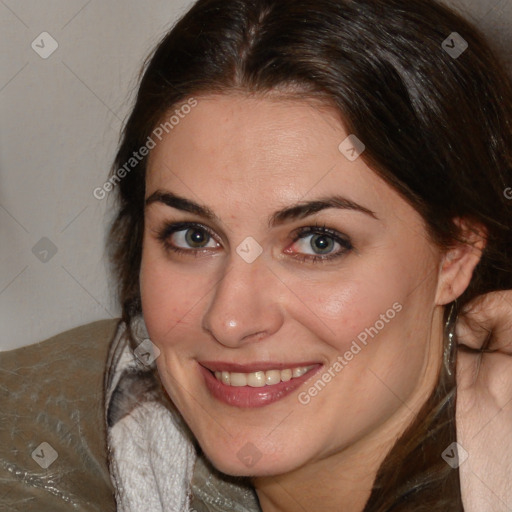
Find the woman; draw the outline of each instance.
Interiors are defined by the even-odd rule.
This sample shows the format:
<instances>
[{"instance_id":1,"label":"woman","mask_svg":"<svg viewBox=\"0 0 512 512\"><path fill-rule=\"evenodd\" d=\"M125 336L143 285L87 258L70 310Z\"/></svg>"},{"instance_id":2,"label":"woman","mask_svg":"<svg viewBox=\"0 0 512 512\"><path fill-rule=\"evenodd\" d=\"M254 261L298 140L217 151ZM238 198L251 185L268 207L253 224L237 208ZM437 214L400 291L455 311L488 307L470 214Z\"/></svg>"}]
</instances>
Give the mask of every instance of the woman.
<instances>
[{"instance_id":1,"label":"woman","mask_svg":"<svg viewBox=\"0 0 512 512\"><path fill-rule=\"evenodd\" d=\"M512 88L498 61L476 30L453 13L430 0L255 0L199 0L161 41L146 66L135 105L128 120L110 181L119 193L119 210L111 231L112 256L119 279L124 322L114 340L106 383L106 406L112 474L119 510L311 510L386 511L507 510L507 450L496 450L492 461L482 457L481 408L506 411L508 355L479 396L475 390L475 355L487 349L506 352L506 343L482 347L459 320L460 340L469 347L456 366L462 395L456 400L455 325L478 294L512 288L511 203L504 192L512 181ZM498 391L493 400L477 401L486 392ZM490 295L496 307L508 295ZM486 481L484 468L490 468L492 482Z\"/></svg>"}]
</instances>

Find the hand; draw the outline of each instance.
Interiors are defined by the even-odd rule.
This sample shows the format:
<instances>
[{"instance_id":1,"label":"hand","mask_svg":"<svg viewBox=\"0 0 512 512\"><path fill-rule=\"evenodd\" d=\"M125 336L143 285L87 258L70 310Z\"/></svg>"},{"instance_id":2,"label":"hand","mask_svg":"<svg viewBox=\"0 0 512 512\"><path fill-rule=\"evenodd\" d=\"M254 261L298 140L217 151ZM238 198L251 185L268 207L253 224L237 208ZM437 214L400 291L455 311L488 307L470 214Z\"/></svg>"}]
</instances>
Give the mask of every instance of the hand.
<instances>
[{"instance_id":1,"label":"hand","mask_svg":"<svg viewBox=\"0 0 512 512\"><path fill-rule=\"evenodd\" d=\"M495 292L479 297L469 304L459 316L456 329L459 344L457 358L457 403L456 408L457 440L469 457L459 466L462 496L465 512L512 512L512 291ZM463 460L464 450L458 456Z\"/></svg>"}]
</instances>

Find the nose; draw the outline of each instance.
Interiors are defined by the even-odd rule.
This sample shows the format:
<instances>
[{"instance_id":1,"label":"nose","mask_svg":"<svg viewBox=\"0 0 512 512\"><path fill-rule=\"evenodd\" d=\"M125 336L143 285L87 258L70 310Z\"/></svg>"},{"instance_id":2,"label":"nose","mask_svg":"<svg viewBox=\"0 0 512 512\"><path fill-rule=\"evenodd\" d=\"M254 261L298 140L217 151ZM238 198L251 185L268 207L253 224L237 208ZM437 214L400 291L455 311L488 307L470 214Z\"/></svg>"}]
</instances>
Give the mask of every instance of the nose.
<instances>
[{"instance_id":1,"label":"nose","mask_svg":"<svg viewBox=\"0 0 512 512\"><path fill-rule=\"evenodd\" d=\"M223 269L223 273L214 290L212 297L203 317L203 328L213 336L218 342L227 347L234 348L250 342L258 341L271 335L278 331L282 325L284 318L279 296L283 291L278 289L279 281L261 258L249 264L235 253L227 266Z\"/></svg>"}]
</instances>

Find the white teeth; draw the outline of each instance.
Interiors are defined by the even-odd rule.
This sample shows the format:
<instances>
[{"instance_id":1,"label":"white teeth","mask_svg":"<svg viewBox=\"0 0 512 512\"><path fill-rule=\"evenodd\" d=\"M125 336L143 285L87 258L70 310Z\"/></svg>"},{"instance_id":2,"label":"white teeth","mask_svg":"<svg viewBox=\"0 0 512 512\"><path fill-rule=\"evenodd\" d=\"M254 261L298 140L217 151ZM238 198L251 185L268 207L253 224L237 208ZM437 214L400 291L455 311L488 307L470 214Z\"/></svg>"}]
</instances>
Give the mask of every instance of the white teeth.
<instances>
[{"instance_id":1,"label":"white teeth","mask_svg":"<svg viewBox=\"0 0 512 512\"><path fill-rule=\"evenodd\" d=\"M280 382L281 380L281 372L278 370L271 370L266 372L265 373L265 384L270 385L276 384Z\"/></svg>"},{"instance_id":2,"label":"white teeth","mask_svg":"<svg viewBox=\"0 0 512 512\"><path fill-rule=\"evenodd\" d=\"M285 382L291 380L292 376L293 377L292 371L291 369L287 369L285 370L281 370L280 375L281 373L281 381Z\"/></svg>"},{"instance_id":3,"label":"white teeth","mask_svg":"<svg viewBox=\"0 0 512 512\"><path fill-rule=\"evenodd\" d=\"M251 386L252 387L261 387L265 386L266 380L266 376L265 372L261 371L257 371L259 372L254 372L249 374L248 373L246 377L247 381L247 385Z\"/></svg>"},{"instance_id":4,"label":"white teeth","mask_svg":"<svg viewBox=\"0 0 512 512\"><path fill-rule=\"evenodd\" d=\"M226 372L214 371L216 379L228 385L230 385L230 373L228 372Z\"/></svg>"},{"instance_id":5,"label":"white teeth","mask_svg":"<svg viewBox=\"0 0 512 512\"><path fill-rule=\"evenodd\" d=\"M306 373L308 370L307 368L303 367L297 367L299 368L294 368L293 371L292 377L294 378L299 377Z\"/></svg>"},{"instance_id":6,"label":"white teeth","mask_svg":"<svg viewBox=\"0 0 512 512\"><path fill-rule=\"evenodd\" d=\"M230 372L230 385L232 386L239 387L246 386L247 384L247 379L246 374L242 373L232 372Z\"/></svg>"},{"instance_id":7,"label":"white teeth","mask_svg":"<svg viewBox=\"0 0 512 512\"><path fill-rule=\"evenodd\" d=\"M302 376L314 367L314 365L311 366L299 367L281 370L258 371L256 372L246 373L219 371L214 372L216 379L224 383L224 384L236 387L248 386L253 387L262 387L266 385L274 385L280 382L286 382L294 378Z\"/></svg>"}]
</instances>

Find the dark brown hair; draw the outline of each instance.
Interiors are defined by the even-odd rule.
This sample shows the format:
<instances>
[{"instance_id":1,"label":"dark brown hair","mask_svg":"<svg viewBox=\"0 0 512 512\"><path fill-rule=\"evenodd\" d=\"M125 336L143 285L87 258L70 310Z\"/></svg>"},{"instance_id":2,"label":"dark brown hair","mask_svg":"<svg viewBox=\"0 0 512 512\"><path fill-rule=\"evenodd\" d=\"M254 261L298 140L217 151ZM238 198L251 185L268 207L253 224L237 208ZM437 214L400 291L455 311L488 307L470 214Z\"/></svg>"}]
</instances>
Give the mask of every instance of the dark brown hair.
<instances>
[{"instance_id":1,"label":"dark brown hair","mask_svg":"<svg viewBox=\"0 0 512 512\"><path fill-rule=\"evenodd\" d=\"M295 91L297 99L316 98L336 108L346 129L364 142L366 149L361 158L422 215L432 240L444 249L462 236L453 218L461 217L485 227L488 242L467 291L457 300L456 313L473 297L489 291L512 288L512 203L503 192L512 185L512 87L504 69L476 28L450 10L430 0L199 0L160 42L144 68L136 102L124 128L111 177L129 161L135 151L147 144L147 138L170 110L194 95L237 92L263 94L277 90ZM462 511L458 470L453 470L441 459L441 453L455 438L455 381L443 368L436 388L416 419L398 441L381 466L365 511ZM109 249L117 278L124 321L141 312L139 280L144 222L145 171L147 158L143 158L117 183L118 211L110 230ZM461 55L451 54L443 43L456 32L469 44Z\"/></svg>"}]
</instances>

